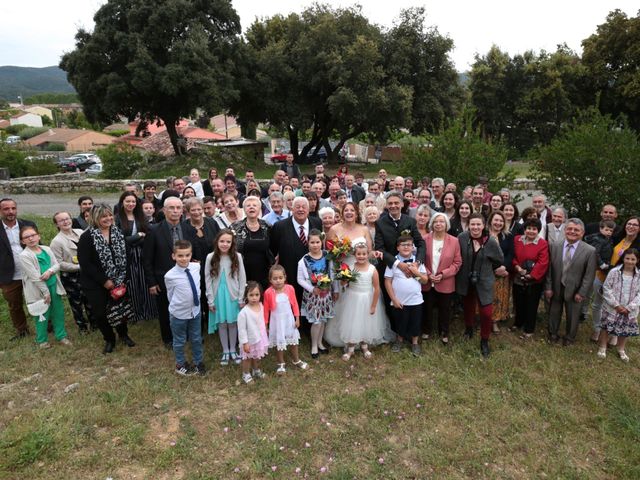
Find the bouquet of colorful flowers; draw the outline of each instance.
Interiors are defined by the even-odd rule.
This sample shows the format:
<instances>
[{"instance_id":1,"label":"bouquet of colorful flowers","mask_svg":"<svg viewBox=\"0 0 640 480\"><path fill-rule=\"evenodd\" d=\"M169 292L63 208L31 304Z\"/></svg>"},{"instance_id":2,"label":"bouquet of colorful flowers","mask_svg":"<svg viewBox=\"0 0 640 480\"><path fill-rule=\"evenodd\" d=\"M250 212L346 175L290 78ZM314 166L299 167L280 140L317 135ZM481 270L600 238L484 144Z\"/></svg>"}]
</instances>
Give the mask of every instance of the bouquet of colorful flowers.
<instances>
[{"instance_id":1,"label":"bouquet of colorful flowers","mask_svg":"<svg viewBox=\"0 0 640 480\"><path fill-rule=\"evenodd\" d=\"M346 263L341 263L336 269L336 273L335 278L341 281L343 285L347 285L352 282L355 282L359 276L359 272L355 271L356 270L350 268Z\"/></svg>"},{"instance_id":2,"label":"bouquet of colorful flowers","mask_svg":"<svg viewBox=\"0 0 640 480\"><path fill-rule=\"evenodd\" d=\"M328 258L334 262L334 263L338 263L343 261L345 257L352 253L352 248L351 241L347 236L341 239L339 238L335 240L327 240L325 243L325 247L328 253L327 254Z\"/></svg>"},{"instance_id":3,"label":"bouquet of colorful flowers","mask_svg":"<svg viewBox=\"0 0 640 480\"><path fill-rule=\"evenodd\" d=\"M312 285L313 285L321 290L328 290L331 288L331 284L332 280L329 276L323 273L312 273L311 278Z\"/></svg>"}]
</instances>

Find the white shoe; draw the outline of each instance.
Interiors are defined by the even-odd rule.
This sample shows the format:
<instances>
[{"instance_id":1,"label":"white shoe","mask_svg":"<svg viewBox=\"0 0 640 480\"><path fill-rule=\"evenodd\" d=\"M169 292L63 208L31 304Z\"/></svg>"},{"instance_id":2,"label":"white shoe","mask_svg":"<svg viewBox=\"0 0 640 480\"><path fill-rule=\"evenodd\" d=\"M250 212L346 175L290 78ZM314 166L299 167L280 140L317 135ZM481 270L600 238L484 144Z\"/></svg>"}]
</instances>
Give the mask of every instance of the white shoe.
<instances>
[{"instance_id":1,"label":"white shoe","mask_svg":"<svg viewBox=\"0 0 640 480\"><path fill-rule=\"evenodd\" d=\"M284 363L279 363L276 372L277 375L282 375L286 374L286 364Z\"/></svg>"},{"instance_id":2,"label":"white shoe","mask_svg":"<svg viewBox=\"0 0 640 480\"><path fill-rule=\"evenodd\" d=\"M246 374L242 374L242 379L245 384L248 384L254 381L251 374L249 373L244 373Z\"/></svg>"},{"instance_id":3,"label":"white shoe","mask_svg":"<svg viewBox=\"0 0 640 480\"><path fill-rule=\"evenodd\" d=\"M599 347L598 350L597 354L598 358L605 359L606 357L606 347Z\"/></svg>"},{"instance_id":4,"label":"white shoe","mask_svg":"<svg viewBox=\"0 0 640 480\"><path fill-rule=\"evenodd\" d=\"M61 345L62 344L68 346L72 346L72 342L66 337L60 340Z\"/></svg>"},{"instance_id":5,"label":"white shoe","mask_svg":"<svg viewBox=\"0 0 640 480\"><path fill-rule=\"evenodd\" d=\"M41 349L47 349L51 347L51 345L47 342L43 342L37 345Z\"/></svg>"},{"instance_id":6,"label":"white shoe","mask_svg":"<svg viewBox=\"0 0 640 480\"><path fill-rule=\"evenodd\" d=\"M618 354L620 358L623 362L627 363L629 362L629 358L624 350L618 350Z\"/></svg>"}]
</instances>

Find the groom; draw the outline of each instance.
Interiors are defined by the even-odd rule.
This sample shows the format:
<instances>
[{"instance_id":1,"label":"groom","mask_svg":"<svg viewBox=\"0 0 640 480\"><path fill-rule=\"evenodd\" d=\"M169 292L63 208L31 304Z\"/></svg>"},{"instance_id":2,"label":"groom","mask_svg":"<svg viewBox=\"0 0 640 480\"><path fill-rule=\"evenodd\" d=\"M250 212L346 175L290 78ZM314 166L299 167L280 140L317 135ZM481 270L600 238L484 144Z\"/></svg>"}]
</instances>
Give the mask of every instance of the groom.
<instances>
[{"instance_id":1,"label":"groom","mask_svg":"<svg viewBox=\"0 0 640 480\"><path fill-rule=\"evenodd\" d=\"M375 250L382 253L383 260L380 272L382 279L384 272L384 267L392 268L397 261L396 256L398 252L396 243L399 236L404 232L413 237L413 241L416 248L416 259L418 263L425 263L425 243L417 228L416 221L409 216L401 213L402 206L404 201L400 193L392 192L388 195L386 204L387 209L376 222L375 239ZM384 287L384 282L380 281L381 287L384 298L385 309L389 318L393 318L389 295ZM398 267L407 277L411 276L407 263L399 263Z\"/></svg>"}]
</instances>

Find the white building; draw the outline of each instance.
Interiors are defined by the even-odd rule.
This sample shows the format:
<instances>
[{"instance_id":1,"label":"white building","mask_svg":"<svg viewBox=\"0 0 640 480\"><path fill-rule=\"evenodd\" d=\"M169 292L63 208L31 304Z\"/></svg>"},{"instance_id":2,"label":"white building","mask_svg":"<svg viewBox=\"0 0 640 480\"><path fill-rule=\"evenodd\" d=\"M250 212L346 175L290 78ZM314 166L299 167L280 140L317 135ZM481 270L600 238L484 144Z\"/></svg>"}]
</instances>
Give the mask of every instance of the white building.
<instances>
[{"instance_id":1,"label":"white building","mask_svg":"<svg viewBox=\"0 0 640 480\"><path fill-rule=\"evenodd\" d=\"M43 127L42 119L40 116L33 113L20 113L10 118L10 125L26 125L30 127Z\"/></svg>"}]
</instances>

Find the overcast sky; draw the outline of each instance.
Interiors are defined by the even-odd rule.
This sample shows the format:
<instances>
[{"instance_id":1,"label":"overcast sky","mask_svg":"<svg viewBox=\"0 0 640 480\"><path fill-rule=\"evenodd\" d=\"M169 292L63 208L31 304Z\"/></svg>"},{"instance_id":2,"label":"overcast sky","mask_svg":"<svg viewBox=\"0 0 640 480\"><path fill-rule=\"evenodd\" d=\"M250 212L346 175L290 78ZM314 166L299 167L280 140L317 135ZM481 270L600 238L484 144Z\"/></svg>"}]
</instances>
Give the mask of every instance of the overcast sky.
<instances>
[{"instance_id":1,"label":"overcast sky","mask_svg":"<svg viewBox=\"0 0 640 480\"><path fill-rule=\"evenodd\" d=\"M425 5L427 13L427 25L437 27L440 32L452 38L456 44L451 56L459 72L468 70L476 53L485 54L493 43L513 55L531 49L553 51L557 44L565 42L574 50L581 52L580 41L595 32L597 25L604 23L607 13L617 8L632 16L637 15L640 4L637 0L586 0L582 1L554 0L521 1L507 0L462 1L456 0L397 0L393 1L361 0L363 12L372 22L390 27L402 8ZM80 26L92 30L94 13L105 0L0 0L0 65L9 65L43 67L57 64L63 52L74 49L74 34ZM256 18L299 11L313 2L306 0L259 0L231 0L240 17L243 29L250 25ZM330 0L325 2L337 7L354 5L353 1Z\"/></svg>"}]
</instances>

